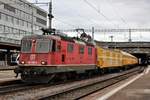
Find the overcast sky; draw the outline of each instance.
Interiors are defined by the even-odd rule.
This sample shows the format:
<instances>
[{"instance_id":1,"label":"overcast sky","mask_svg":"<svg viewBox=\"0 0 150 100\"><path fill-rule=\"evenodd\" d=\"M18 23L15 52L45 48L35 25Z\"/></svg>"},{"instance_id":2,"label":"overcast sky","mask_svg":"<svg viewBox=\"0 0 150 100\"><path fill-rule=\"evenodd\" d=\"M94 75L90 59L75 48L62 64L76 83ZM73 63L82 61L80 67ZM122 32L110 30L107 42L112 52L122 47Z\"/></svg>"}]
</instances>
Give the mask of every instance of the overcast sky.
<instances>
[{"instance_id":1,"label":"overcast sky","mask_svg":"<svg viewBox=\"0 0 150 100\"><path fill-rule=\"evenodd\" d=\"M70 29L81 28L85 28L89 29L93 26L96 28L101 29L106 28L150 28L150 0L53 0L53 16L54 14L53 26L57 29ZM105 40L110 41L110 36L113 35L114 37L114 41L127 41L128 39L128 33L121 33L117 32L119 33L97 33L95 36L96 39L101 41ZM132 33L132 37L133 41L150 41L150 33L138 32L134 33ZM40 7L46 10L48 10L48 6L44 5L40 5ZM49 0L36 0L39 2L47 2L51 0ZM35 0L29 0L27 1L33 2L37 1Z\"/></svg>"}]
</instances>

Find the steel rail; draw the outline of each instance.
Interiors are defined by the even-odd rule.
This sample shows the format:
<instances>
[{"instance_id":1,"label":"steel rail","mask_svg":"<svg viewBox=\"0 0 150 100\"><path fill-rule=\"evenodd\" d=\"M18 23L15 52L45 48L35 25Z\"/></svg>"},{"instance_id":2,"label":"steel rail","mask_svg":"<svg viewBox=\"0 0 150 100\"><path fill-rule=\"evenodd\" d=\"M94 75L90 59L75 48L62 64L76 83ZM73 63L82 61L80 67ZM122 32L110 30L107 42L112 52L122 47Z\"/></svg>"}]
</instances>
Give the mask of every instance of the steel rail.
<instances>
[{"instance_id":1,"label":"steel rail","mask_svg":"<svg viewBox=\"0 0 150 100\"><path fill-rule=\"evenodd\" d=\"M142 68L138 67L121 73L115 74L111 76L110 77L111 73L108 78L106 74L106 78L89 79L85 81L87 82L81 82L80 84L78 83L77 85L73 85L69 87L69 86L66 88L64 88L64 86L57 91L57 89L56 89L45 95L44 94L40 96L39 96L35 99L46 100L72 100L79 99L90 94L105 88L121 81L127 79L127 78L136 74L142 71L144 69Z\"/></svg>"}]
</instances>

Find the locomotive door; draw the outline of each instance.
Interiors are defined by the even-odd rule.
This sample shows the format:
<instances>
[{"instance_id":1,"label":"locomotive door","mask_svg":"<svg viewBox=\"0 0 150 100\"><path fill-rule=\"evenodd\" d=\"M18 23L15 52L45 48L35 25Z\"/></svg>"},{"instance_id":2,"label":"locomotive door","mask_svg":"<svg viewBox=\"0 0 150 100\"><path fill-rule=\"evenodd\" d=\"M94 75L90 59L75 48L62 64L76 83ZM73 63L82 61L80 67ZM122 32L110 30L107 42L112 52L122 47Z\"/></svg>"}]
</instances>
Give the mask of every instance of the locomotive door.
<instances>
[{"instance_id":1,"label":"locomotive door","mask_svg":"<svg viewBox=\"0 0 150 100\"><path fill-rule=\"evenodd\" d=\"M61 60L62 64L65 64L66 56L66 51L65 47L62 47Z\"/></svg>"},{"instance_id":2,"label":"locomotive door","mask_svg":"<svg viewBox=\"0 0 150 100\"><path fill-rule=\"evenodd\" d=\"M59 60L61 64L64 64L65 62L65 50L63 46L62 46L60 41L58 41L57 45L57 49L59 53Z\"/></svg>"},{"instance_id":3,"label":"locomotive door","mask_svg":"<svg viewBox=\"0 0 150 100\"><path fill-rule=\"evenodd\" d=\"M61 59L60 55L61 57L61 42L56 40L53 40L52 49L52 56L51 60L52 64L61 64L61 60L60 62Z\"/></svg>"},{"instance_id":4,"label":"locomotive door","mask_svg":"<svg viewBox=\"0 0 150 100\"><path fill-rule=\"evenodd\" d=\"M61 43L62 42L58 41L56 43L56 49L55 58L56 64L62 64L61 59L61 49L62 51Z\"/></svg>"},{"instance_id":5,"label":"locomotive door","mask_svg":"<svg viewBox=\"0 0 150 100\"><path fill-rule=\"evenodd\" d=\"M80 62L78 63L83 64L84 62L83 63L84 59L84 46L80 45L79 48L79 52Z\"/></svg>"}]
</instances>

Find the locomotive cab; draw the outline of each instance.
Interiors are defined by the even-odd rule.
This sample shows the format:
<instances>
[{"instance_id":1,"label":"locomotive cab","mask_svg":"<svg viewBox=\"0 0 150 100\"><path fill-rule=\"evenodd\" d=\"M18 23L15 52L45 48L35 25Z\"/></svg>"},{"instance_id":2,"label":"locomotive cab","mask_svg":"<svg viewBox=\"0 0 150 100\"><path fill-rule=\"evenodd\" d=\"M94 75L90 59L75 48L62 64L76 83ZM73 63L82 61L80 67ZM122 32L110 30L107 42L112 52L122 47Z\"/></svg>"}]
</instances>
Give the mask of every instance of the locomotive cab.
<instances>
[{"instance_id":1,"label":"locomotive cab","mask_svg":"<svg viewBox=\"0 0 150 100\"><path fill-rule=\"evenodd\" d=\"M21 45L22 43L21 48L21 53L19 61L20 61L20 65L33 65L31 66L36 65L36 66L39 65L37 66L51 64L54 62L52 61L55 51L56 53L56 40L48 38L47 39L43 38L34 39L34 38L32 39L23 39Z\"/></svg>"}]
</instances>

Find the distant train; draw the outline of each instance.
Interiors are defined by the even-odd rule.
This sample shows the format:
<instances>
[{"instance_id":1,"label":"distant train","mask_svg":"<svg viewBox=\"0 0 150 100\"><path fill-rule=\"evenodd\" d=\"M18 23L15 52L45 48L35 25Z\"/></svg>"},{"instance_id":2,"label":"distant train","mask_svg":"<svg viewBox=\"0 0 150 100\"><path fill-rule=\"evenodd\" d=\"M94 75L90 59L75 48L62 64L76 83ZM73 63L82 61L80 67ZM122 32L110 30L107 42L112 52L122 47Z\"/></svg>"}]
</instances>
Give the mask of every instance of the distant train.
<instances>
[{"instance_id":1,"label":"distant train","mask_svg":"<svg viewBox=\"0 0 150 100\"><path fill-rule=\"evenodd\" d=\"M138 63L138 59L130 54L119 50L116 50L104 49L94 44L92 40L89 36L84 33L83 33L80 38L74 38L58 35L60 34L41 35L37 35L25 36L21 41L21 49L18 68L17 67L14 71L17 75L20 74L23 81L28 82L42 83L46 83L57 77L68 77L75 78L79 74L83 74L90 75L94 73L102 73L106 70L111 69L124 69L127 67L135 65Z\"/></svg>"}]
</instances>

